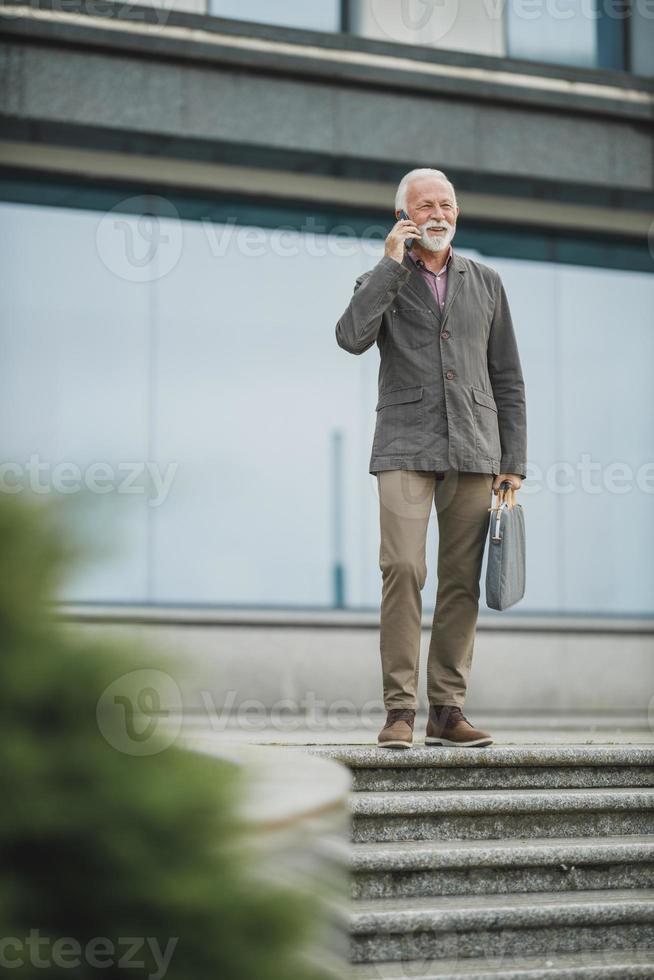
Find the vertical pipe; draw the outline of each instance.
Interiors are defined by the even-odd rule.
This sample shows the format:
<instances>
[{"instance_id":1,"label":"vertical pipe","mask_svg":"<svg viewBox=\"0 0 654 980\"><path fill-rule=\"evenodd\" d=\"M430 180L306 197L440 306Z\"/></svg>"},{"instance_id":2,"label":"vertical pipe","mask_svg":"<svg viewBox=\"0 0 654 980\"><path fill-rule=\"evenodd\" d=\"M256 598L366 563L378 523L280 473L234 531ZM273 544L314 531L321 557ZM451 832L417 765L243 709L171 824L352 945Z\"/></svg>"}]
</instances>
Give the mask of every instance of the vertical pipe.
<instances>
[{"instance_id":1,"label":"vertical pipe","mask_svg":"<svg viewBox=\"0 0 654 980\"><path fill-rule=\"evenodd\" d=\"M333 601L333 606L338 609L345 608L345 575L343 545L343 448L344 442L342 430L333 430L331 438L331 475L332 479L331 496L332 563Z\"/></svg>"}]
</instances>

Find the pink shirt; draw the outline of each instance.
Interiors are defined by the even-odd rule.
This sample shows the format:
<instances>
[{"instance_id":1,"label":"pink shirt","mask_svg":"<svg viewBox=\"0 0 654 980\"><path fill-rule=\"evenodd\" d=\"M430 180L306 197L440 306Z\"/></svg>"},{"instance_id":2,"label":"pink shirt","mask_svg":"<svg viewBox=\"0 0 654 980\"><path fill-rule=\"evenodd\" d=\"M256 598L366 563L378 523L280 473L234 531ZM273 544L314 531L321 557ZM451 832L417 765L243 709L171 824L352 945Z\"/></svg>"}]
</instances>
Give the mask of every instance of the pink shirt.
<instances>
[{"instance_id":1,"label":"pink shirt","mask_svg":"<svg viewBox=\"0 0 654 980\"><path fill-rule=\"evenodd\" d=\"M444 265L439 273L434 273L427 269L422 259L415 259L411 252L407 252L421 273L423 278L431 290L442 312L446 294L448 271L449 264L452 258L452 245L450 244L446 260Z\"/></svg>"}]
</instances>

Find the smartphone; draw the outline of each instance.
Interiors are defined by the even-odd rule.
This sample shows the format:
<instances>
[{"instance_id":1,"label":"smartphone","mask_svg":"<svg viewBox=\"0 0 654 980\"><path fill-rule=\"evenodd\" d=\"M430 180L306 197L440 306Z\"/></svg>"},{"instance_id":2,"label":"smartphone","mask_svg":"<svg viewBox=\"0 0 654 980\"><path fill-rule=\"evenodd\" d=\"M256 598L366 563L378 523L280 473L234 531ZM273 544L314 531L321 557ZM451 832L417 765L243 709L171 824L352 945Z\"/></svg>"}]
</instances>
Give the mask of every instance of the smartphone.
<instances>
[{"instance_id":1,"label":"smartphone","mask_svg":"<svg viewBox=\"0 0 654 980\"><path fill-rule=\"evenodd\" d=\"M411 250L414 244L415 239L407 239L404 244L407 251ZM405 220L411 220L405 210L400 210L400 219Z\"/></svg>"}]
</instances>

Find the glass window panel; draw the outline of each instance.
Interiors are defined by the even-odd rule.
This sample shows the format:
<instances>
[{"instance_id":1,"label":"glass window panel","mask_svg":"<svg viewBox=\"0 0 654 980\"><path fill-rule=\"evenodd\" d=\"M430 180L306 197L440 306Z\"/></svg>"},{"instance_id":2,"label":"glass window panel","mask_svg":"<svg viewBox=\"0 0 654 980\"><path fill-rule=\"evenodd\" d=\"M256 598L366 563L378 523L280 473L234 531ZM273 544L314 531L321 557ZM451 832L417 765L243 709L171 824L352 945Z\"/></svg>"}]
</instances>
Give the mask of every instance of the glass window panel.
<instances>
[{"instance_id":1,"label":"glass window panel","mask_svg":"<svg viewBox=\"0 0 654 980\"><path fill-rule=\"evenodd\" d=\"M151 291L123 280L113 272L120 236L108 240L101 255L95 241L100 216L94 212L0 204L0 350L0 459L13 469L3 480L8 484L19 483L41 497L60 496L83 509L78 516L99 552L97 561L87 560L77 580L68 584L66 597L78 600L119 600L148 597L148 509L144 494L127 491L128 474L148 460Z\"/></svg>"},{"instance_id":2,"label":"glass window panel","mask_svg":"<svg viewBox=\"0 0 654 980\"><path fill-rule=\"evenodd\" d=\"M465 4L454 0L442 0L436 3L423 0L350 0L348 7L348 28L354 34L390 42L500 56L505 55L504 25L501 6L490 4L485 0L466 0Z\"/></svg>"},{"instance_id":3,"label":"glass window panel","mask_svg":"<svg viewBox=\"0 0 654 980\"><path fill-rule=\"evenodd\" d=\"M38 475L47 492L58 492L56 466L67 464L87 476L93 465L106 464L115 474L110 493L88 491L89 506L81 519L103 549L64 590L67 599L329 607L334 599L332 439L337 431L343 437L342 532L346 604L351 607L379 607L377 482L367 471L375 419L378 355L376 346L361 357L350 356L335 344L334 325L349 300L356 276L375 265L383 250L379 241L206 222L163 220L159 233L177 248L176 261L149 277L141 273L138 216L118 215L117 237L97 238L106 214L4 203L0 208L4 233L0 241L0 457L16 464L28 484L30 459L46 466ZM652 611L654 519L651 448L654 443L654 403L650 379L654 355L654 277L647 273L495 257L460 248L500 271L511 303L527 388L530 475L521 492L528 520L528 587L520 612L648 613ZM437 519L431 514L425 606L433 605L436 585ZM124 482L140 466L139 492L130 492ZM143 483L146 464L156 485ZM133 256L125 270L126 242Z\"/></svg>"},{"instance_id":4,"label":"glass window panel","mask_svg":"<svg viewBox=\"0 0 654 980\"><path fill-rule=\"evenodd\" d=\"M308 3L304 0L237 0L209 0L209 13L215 16L308 29L332 32L340 31L340 0L322 0Z\"/></svg>"},{"instance_id":5,"label":"glass window panel","mask_svg":"<svg viewBox=\"0 0 654 980\"><path fill-rule=\"evenodd\" d=\"M636 4L633 8L632 15L630 19L630 38L632 63L631 68L634 73L645 76L654 76L654 5Z\"/></svg>"},{"instance_id":6,"label":"glass window panel","mask_svg":"<svg viewBox=\"0 0 654 980\"><path fill-rule=\"evenodd\" d=\"M554 4L546 2L535 4L529 0L514 0L506 5L508 55L512 57L548 62L575 65L594 68L598 63L597 17L593 7L590 12L588 0L559 0Z\"/></svg>"}]
</instances>

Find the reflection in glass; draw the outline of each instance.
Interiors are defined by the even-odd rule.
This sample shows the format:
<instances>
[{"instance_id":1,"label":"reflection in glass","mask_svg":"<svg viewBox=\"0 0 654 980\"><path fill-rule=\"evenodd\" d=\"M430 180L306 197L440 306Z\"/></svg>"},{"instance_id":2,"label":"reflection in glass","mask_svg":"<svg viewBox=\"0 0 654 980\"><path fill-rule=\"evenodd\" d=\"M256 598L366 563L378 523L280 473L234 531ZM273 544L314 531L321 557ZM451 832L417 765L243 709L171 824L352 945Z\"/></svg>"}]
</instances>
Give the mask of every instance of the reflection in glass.
<instances>
[{"instance_id":1,"label":"reflection in glass","mask_svg":"<svg viewBox=\"0 0 654 980\"><path fill-rule=\"evenodd\" d=\"M308 3L304 0L246 0L209 0L208 12L215 16L293 27L332 32L340 31L340 0L322 0Z\"/></svg>"},{"instance_id":2,"label":"reflection in glass","mask_svg":"<svg viewBox=\"0 0 654 980\"><path fill-rule=\"evenodd\" d=\"M334 330L359 274L375 265L384 251L379 240L164 217L159 228L127 213L110 222L99 212L3 204L0 213L5 233L0 240L0 459L19 468L2 479L37 479L47 492L69 481L75 467L87 482L99 465L108 467L107 492L93 492L85 526L102 539L104 549L67 588L68 600L203 603L222 605L379 608L377 480L367 471L375 420L379 351L375 345L358 358L337 347ZM654 539L651 462L654 428L650 377L654 354L654 278L652 274L495 257L461 248L460 252L495 267L502 277L511 305L526 381L530 473L521 492L528 511L528 589L522 611L642 613L651 609L654 567L644 543ZM437 522L433 513L429 528L426 606L436 593ZM143 264L154 237L160 242L158 265ZM34 456L46 466L38 474L27 470Z\"/></svg>"}]
</instances>

